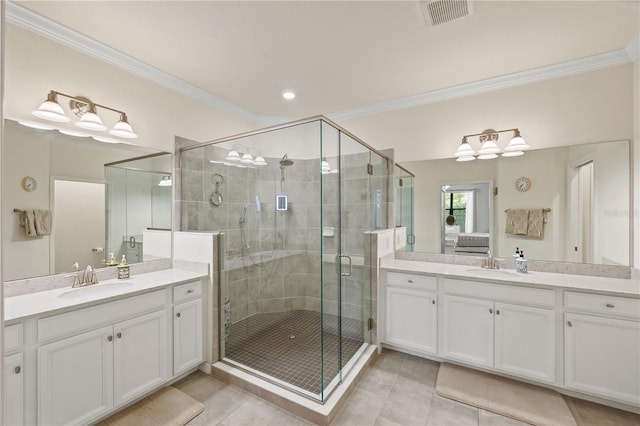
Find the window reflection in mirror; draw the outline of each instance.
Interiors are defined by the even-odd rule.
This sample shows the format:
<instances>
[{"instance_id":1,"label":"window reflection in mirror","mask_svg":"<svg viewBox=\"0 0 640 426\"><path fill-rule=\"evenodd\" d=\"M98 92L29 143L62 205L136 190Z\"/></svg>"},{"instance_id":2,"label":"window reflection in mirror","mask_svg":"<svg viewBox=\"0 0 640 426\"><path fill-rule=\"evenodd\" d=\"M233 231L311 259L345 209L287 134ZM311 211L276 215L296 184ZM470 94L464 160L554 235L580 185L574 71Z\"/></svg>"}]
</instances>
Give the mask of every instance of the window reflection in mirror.
<instances>
[{"instance_id":1,"label":"window reflection in mirror","mask_svg":"<svg viewBox=\"0 0 640 426\"><path fill-rule=\"evenodd\" d=\"M616 141L532 150L520 157L473 161L461 163L451 159L430 160L401 163L415 175L414 226L416 238L415 252L443 253L447 236L444 228L447 216L444 211L442 186L470 182L493 181L493 186L498 188L498 194L493 196L490 232L492 255L509 259L516 247L524 248L527 259L629 266L631 249L630 215L632 203L630 188L632 172L630 162L630 141ZM506 217L505 210L519 208L533 209L540 208L550 209L542 238L530 238L505 234ZM530 179L531 187L526 191L518 191L514 184L522 175ZM579 172L584 164L593 167L592 173ZM592 196L588 203L584 196L587 192ZM582 187L582 196L577 190ZM588 184L585 176L590 176ZM445 234L445 244L441 238Z\"/></svg>"}]
</instances>

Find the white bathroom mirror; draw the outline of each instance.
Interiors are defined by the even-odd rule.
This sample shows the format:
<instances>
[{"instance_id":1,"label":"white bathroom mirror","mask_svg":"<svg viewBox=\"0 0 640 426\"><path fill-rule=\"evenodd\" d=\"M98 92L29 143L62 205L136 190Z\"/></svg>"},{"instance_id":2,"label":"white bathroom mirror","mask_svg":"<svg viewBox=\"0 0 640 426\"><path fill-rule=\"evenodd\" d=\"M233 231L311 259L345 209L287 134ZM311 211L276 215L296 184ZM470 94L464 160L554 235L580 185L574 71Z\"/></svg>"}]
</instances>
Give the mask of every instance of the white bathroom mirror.
<instances>
[{"instance_id":1,"label":"white bathroom mirror","mask_svg":"<svg viewBox=\"0 0 640 426\"><path fill-rule=\"evenodd\" d=\"M72 264L77 261L81 268L91 265L95 268L104 267L105 258L110 251L119 256L125 254L130 263L171 256L171 186L159 186L163 177L171 175L171 154L130 144L107 144L90 139L64 135L54 130L38 130L23 126L14 121L5 119L3 167L3 205L6 211L3 217L3 280L7 281L67 272L72 270ZM50 235L28 236L20 222L20 210L51 210L53 217ZM120 186L108 182L106 172L108 163L115 174L129 176L129 180L120 180ZM36 182L35 189L28 191L23 188L22 182L27 175ZM145 250L143 234L152 240L153 253ZM145 160L132 162L131 159L141 157ZM130 243L135 247L126 250Z\"/></svg>"},{"instance_id":2,"label":"white bathroom mirror","mask_svg":"<svg viewBox=\"0 0 640 426\"><path fill-rule=\"evenodd\" d=\"M527 259L629 266L631 254L631 180L630 145L628 141L617 141L569 146L527 151L524 156L457 163L453 158L410 162L400 164L414 175L414 229L415 239L414 252L443 253L442 241L451 245L449 252L453 249L452 235L456 229L445 229L446 220L441 203L443 185L462 185L475 182L492 181L498 195L493 195L490 234L491 238L490 249L495 257L510 258L517 247L524 249ZM549 208L542 238L531 238L505 234L506 210L517 208ZM524 176L531 184L527 190L518 190L515 183Z\"/></svg>"}]
</instances>

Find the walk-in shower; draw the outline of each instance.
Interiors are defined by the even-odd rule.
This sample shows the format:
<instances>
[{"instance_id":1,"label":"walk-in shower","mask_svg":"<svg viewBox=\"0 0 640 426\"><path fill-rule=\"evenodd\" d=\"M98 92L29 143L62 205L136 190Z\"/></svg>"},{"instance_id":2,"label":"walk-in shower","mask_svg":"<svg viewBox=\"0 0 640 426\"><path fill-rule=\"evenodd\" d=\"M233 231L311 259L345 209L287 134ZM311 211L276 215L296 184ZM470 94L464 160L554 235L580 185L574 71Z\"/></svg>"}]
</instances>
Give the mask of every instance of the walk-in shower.
<instances>
[{"instance_id":1,"label":"walk-in shower","mask_svg":"<svg viewBox=\"0 0 640 426\"><path fill-rule=\"evenodd\" d=\"M370 320L376 302L371 287L370 234L376 228L387 227L387 159L347 132L322 117L311 119L181 149L181 228L185 231L220 231L219 292L216 322L219 332L220 359L313 399L324 401L371 341ZM208 196L215 188L209 183L215 174L224 176L224 203L217 205L210 202Z\"/></svg>"}]
</instances>

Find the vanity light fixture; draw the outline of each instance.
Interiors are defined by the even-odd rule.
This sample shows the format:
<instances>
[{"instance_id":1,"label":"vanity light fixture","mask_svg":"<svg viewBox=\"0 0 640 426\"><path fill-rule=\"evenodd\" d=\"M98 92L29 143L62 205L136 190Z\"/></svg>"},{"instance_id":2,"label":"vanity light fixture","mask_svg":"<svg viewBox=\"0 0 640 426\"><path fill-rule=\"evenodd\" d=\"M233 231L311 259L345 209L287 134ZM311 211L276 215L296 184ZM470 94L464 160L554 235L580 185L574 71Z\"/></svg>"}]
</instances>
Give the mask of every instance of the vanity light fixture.
<instances>
[{"instance_id":1,"label":"vanity light fixture","mask_svg":"<svg viewBox=\"0 0 640 426\"><path fill-rule=\"evenodd\" d=\"M228 165L233 165L239 167L243 167L255 165L256 166L264 166L268 164L262 155L258 155L254 158L249 152L244 152L234 149L229 151L224 160L230 163L222 163ZM216 161L209 160L213 163Z\"/></svg>"},{"instance_id":2,"label":"vanity light fixture","mask_svg":"<svg viewBox=\"0 0 640 426\"><path fill-rule=\"evenodd\" d=\"M521 136L519 129L514 128L512 129L498 130L488 129L478 134L465 135L462 139L462 142L454 156L457 157L456 161L471 161L477 158L483 160L497 158L499 154L505 157L511 157L523 155L525 150L529 149L530 147ZM498 147L497 142L499 138L499 134L504 132L513 132L513 137L503 151ZM477 136L481 145L477 153L469 143L468 138Z\"/></svg>"},{"instance_id":3,"label":"vanity light fixture","mask_svg":"<svg viewBox=\"0 0 640 426\"><path fill-rule=\"evenodd\" d=\"M97 113L97 107L115 112L120 114L119 121L115 124L114 128L108 131L113 135L124 138L137 138L137 134L133 130L129 123L125 112L103 105L95 103L84 97L68 95L57 91L51 90L47 96L47 99L35 110L31 112L36 117L55 122L67 122L71 121L58 102L58 96L69 98L70 109L81 118L74 124L81 128L94 131L106 131L108 127L104 125L101 118Z\"/></svg>"},{"instance_id":4,"label":"vanity light fixture","mask_svg":"<svg viewBox=\"0 0 640 426\"><path fill-rule=\"evenodd\" d=\"M158 186L172 186L172 179L170 175L166 175L164 176L163 176L158 184Z\"/></svg>"},{"instance_id":5,"label":"vanity light fixture","mask_svg":"<svg viewBox=\"0 0 640 426\"><path fill-rule=\"evenodd\" d=\"M282 97L286 100L292 100L296 98L296 93L290 90L286 90L282 92Z\"/></svg>"}]
</instances>

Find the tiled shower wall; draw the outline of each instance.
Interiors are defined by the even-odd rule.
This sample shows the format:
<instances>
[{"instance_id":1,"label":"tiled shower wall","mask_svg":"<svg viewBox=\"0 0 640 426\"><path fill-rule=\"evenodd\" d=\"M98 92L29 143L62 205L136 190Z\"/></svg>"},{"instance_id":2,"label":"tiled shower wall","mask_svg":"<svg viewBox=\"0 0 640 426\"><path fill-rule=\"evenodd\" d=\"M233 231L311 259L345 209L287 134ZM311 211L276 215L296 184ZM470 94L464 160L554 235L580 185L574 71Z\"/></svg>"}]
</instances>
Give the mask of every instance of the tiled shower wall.
<instances>
[{"instance_id":1,"label":"tiled shower wall","mask_svg":"<svg viewBox=\"0 0 640 426\"><path fill-rule=\"evenodd\" d=\"M228 151L212 145L182 152L181 169L175 170L181 179L179 211L181 231L224 231L225 235L222 295L230 298L233 323L254 314L306 309L320 311L322 294L325 313L336 314L338 294L336 260L338 240L338 201L340 194L337 174L320 175L320 160L294 160L294 164L284 168L284 188L281 192L280 158L266 158L267 166L252 168L240 168L210 161L223 159ZM368 295L370 270L365 267L365 232L374 227L373 188L381 189L381 224L386 228L387 202L386 161L371 161L369 153L343 156L341 167L343 182L341 190L344 202L342 223L345 252L353 257L353 274L343 280L343 316L362 319L361 308L363 293ZM288 194L289 210L284 212L275 211L275 195L281 193ZM215 206L210 199L215 190L214 177L222 176L222 183L218 189L223 198L222 205ZM320 211L323 227L334 227L336 235L322 237ZM366 175L366 163L374 162L374 177ZM333 167L337 167L337 158L327 158ZM260 212L256 205L256 196L260 197ZM243 215L245 222L241 229L240 220ZM321 268L324 275L324 284L321 279Z\"/></svg>"}]
</instances>

